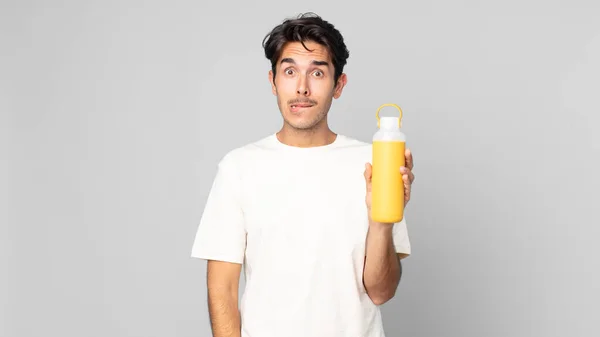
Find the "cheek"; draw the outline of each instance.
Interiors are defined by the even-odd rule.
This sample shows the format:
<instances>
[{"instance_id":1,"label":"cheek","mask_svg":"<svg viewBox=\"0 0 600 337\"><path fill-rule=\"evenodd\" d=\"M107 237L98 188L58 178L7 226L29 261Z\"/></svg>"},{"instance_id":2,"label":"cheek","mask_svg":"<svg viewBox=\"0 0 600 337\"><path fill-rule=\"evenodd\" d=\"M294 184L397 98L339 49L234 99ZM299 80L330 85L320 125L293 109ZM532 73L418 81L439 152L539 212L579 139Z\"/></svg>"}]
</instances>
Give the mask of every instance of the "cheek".
<instances>
[{"instance_id":1,"label":"cheek","mask_svg":"<svg viewBox=\"0 0 600 337\"><path fill-rule=\"evenodd\" d=\"M334 93L333 84L331 81L326 81L323 80L319 81L313 81L311 84L311 91L313 96L318 97L322 99L326 99Z\"/></svg>"},{"instance_id":2,"label":"cheek","mask_svg":"<svg viewBox=\"0 0 600 337\"><path fill-rule=\"evenodd\" d=\"M296 83L293 81L285 79L279 78L278 80L277 77L275 82L277 90L278 91L280 95L281 94L285 95L294 94L296 89Z\"/></svg>"}]
</instances>

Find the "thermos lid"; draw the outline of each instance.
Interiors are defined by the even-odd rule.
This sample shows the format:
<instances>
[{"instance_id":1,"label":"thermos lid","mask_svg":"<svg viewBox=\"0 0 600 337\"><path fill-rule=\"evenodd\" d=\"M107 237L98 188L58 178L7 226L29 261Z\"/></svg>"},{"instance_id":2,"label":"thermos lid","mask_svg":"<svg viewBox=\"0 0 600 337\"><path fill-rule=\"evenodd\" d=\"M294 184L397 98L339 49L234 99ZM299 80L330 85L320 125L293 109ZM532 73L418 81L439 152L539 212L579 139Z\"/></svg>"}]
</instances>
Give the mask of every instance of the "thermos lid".
<instances>
[{"instance_id":1,"label":"thermos lid","mask_svg":"<svg viewBox=\"0 0 600 337\"><path fill-rule=\"evenodd\" d=\"M401 118L397 117L381 117L380 120L380 128L383 129L399 129L400 127L399 123Z\"/></svg>"},{"instance_id":2,"label":"thermos lid","mask_svg":"<svg viewBox=\"0 0 600 337\"><path fill-rule=\"evenodd\" d=\"M403 114L403 113L401 109L398 105L392 103L388 103L382 105L378 108L376 113L376 117L378 121L378 127L381 128L392 129L401 127L401 121ZM380 117L379 114L381 109L388 106L393 107L395 107L399 112L399 117Z\"/></svg>"}]
</instances>

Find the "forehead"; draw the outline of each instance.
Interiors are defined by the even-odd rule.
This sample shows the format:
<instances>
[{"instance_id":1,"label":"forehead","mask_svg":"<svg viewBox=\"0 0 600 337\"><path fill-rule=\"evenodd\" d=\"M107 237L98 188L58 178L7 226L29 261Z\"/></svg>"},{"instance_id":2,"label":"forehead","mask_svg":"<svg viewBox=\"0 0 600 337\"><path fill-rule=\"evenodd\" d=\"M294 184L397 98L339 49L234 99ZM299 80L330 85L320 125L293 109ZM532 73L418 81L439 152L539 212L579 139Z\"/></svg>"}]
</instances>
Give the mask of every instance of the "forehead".
<instances>
[{"instance_id":1,"label":"forehead","mask_svg":"<svg viewBox=\"0 0 600 337\"><path fill-rule=\"evenodd\" d=\"M280 59L287 58L292 58L297 61L302 60L309 62L313 60L324 61L330 61L330 56L328 51L326 47L318 43L311 41L305 41L304 44L310 51L305 48L304 47L301 42L297 42L289 42L284 45L280 58Z\"/></svg>"}]
</instances>

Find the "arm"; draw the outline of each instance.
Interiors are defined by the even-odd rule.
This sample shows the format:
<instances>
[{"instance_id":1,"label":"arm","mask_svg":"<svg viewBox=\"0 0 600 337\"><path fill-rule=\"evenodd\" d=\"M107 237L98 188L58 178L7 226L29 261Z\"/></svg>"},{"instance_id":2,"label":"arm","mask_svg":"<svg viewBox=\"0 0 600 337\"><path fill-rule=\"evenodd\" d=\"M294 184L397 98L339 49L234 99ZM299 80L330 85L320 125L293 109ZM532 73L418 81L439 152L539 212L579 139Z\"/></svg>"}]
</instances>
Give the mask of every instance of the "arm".
<instances>
[{"instance_id":1,"label":"arm","mask_svg":"<svg viewBox=\"0 0 600 337\"><path fill-rule=\"evenodd\" d=\"M402 272L401 259L407 256L410 251L410 247L406 233L406 227L405 220L396 224L385 224L374 222L369 218L369 227L366 242L366 251L365 264L363 274L363 283L368 294L371 299L376 305L380 305L388 301L394 296L401 278ZM415 178L412 172L413 164L413 159L411 151L407 148L405 152L405 162L406 166L401 167L400 170L404 184L405 206L410 199L411 191L411 185ZM366 163L364 175L366 183L367 193L366 198L367 209L370 213L371 205L371 194L372 168L370 163ZM401 243L403 253L396 253L397 249L394 243L395 236ZM394 229L397 229L398 235L394 234Z\"/></svg>"},{"instance_id":2,"label":"arm","mask_svg":"<svg viewBox=\"0 0 600 337\"><path fill-rule=\"evenodd\" d=\"M370 298L376 305L380 305L388 301L394 296L402 275L402 268L400 260L405 254L397 254L393 242L393 224L383 224L370 221L366 242L366 252L365 265L363 273L363 282L366 290Z\"/></svg>"},{"instance_id":3,"label":"arm","mask_svg":"<svg viewBox=\"0 0 600 337\"><path fill-rule=\"evenodd\" d=\"M207 261L207 278L208 300L209 313L212 331L214 337L241 337L241 322L238 304L238 293L241 268L241 264L212 260Z\"/></svg>"},{"instance_id":4,"label":"arm","mask_svg":"<svg viewBox=\"0 0 600 337\"><path fill-rule=\"evenodd\" d=\"M207 272L206 277L208 309L212 328L212 337L241 337L241 319L238 304L238 293L240 276L246 248L246 227L241 200L242 192L240 165L234 155L230 153L219 162L218 169L205 205L192 248L192 257L207 260Z\"/></svg>"}]
</instances>

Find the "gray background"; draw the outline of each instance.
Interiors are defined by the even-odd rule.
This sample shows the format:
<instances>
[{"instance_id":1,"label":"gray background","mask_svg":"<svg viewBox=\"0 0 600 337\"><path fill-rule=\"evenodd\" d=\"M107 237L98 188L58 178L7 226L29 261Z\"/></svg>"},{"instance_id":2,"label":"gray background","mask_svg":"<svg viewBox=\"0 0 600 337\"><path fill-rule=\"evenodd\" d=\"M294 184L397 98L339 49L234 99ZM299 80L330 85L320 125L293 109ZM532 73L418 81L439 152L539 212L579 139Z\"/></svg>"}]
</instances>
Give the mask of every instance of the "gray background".
<instances>
[{"instance_id":1,"label":"gray background","mask_svg":"<svg viewBox=\"0 0 600 337\"><path fill-rule=\"evenodd\" d=\"M415 183L409 211L413 255L404 261L404 277L396 298L382 307L388 336L599 336L599 222L591 207L599 201L600 51L600 6L597 1L435 1L356 2L355 4L314 1L248 3L185 1L0 1L0 148L2 155L0 251L0 335L9 337L58 336L209 336L205 290L205 263L188 256L218 160L229 150L275 132L282 123L267 77L269 65L260 46L264 34L286 17L313 10L336 25L344 35L351 54L346 70L350 80L340 100L334 102L330 119L333 130L368 142L376 128L375 111L380 104L394 102L404 109L403 127L415 156Z\"/></svg>"}]
</instances>

